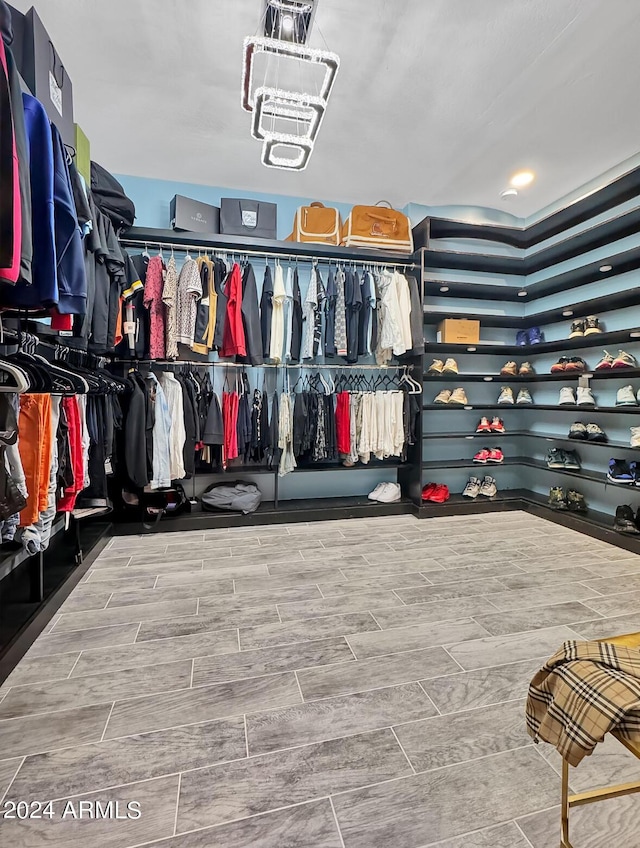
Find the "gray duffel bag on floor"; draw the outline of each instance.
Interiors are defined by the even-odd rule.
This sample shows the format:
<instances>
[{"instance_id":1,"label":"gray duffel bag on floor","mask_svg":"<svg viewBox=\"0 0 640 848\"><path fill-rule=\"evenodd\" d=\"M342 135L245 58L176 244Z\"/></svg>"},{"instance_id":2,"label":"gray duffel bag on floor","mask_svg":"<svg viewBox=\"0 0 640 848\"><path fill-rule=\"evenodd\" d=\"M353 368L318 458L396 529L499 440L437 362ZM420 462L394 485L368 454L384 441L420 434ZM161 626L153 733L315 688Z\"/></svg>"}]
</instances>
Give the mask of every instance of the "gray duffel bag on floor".
<instances>
[{"instance_id":1,"label":"gray duffel bag on floor","mask_svg":"<svg viewBox=\"0 0 640 848\"><path fill-rule=\"evenodd\" d=\"M256 484L239 481L231 483L213 484L206 489L201 498L203 509L207 511L214 511L219 510L239 512L246 514L251 513L257 510L262 500L262 496Z\"/></svg>"}]
</instances>

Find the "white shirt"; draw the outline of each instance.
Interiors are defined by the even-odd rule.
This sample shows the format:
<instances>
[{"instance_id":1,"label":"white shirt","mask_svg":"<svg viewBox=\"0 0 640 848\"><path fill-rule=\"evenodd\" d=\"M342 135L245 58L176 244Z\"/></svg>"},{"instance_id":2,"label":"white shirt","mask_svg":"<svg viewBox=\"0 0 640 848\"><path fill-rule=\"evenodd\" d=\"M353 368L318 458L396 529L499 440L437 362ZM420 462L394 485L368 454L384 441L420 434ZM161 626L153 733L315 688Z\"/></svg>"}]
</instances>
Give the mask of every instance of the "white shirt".
<instances>
[{"instance_id":1,"label":"white shirt","mask_svg":"<svg viewBox=\"0 0 640 848\"><path fill-rule=\"evenodd\" d=\"M184 468L183 451L186 438L186 433L184 423L184 411L182 387L173 374L164 371L158 379L165 395L171 419L170 440L170 476L172 480L182 479L187 475Z\"/></svg>"},{"instance_id":2,"label":"white shirt","mask_svg":"<svg viewBox=\"0 0 640 848\"><path fill-rule=\"evenodd\" d=\"M286 299L286 293L284 283L284 277L281 265L277 262L275 267L274 282L274 288L272 302L272 313L270 347L270 359L277 363L281 362L283 358L284 332L284 307Z\"/></svg>"}]
</instances>

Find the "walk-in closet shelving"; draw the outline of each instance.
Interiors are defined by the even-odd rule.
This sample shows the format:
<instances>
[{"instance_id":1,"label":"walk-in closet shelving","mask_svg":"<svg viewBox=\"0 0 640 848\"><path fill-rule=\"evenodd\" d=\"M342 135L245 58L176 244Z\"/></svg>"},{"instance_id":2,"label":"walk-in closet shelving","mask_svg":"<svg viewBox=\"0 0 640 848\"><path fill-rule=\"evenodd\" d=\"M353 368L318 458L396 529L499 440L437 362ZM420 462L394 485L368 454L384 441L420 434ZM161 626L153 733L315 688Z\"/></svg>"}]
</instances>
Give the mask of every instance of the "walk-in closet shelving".
<instances>
[{"instance_id":1,"label":"walk-in closet shelving","mask_svg":"<svg viewBox=\"0 0 640 848\"><path fill-rule=\"evenodd\" d=\"M163 529L172 530L292 521L303 521L363 515L395 514L414 511L420 503L421 483L421 433L409 449L406 461L372 460L370 464L348 468L336 462L301 465L283 478L278 477L278 468L229 464L223 476L228 480L258 474L267 491L265 499L256 513L247 516L201 512L198 504L191 513L161 525ZM328 264L344 263L358 267L385 267L414 273L420 282L419 258L411 255L313 244L267 240L257 241L241 237L161 230L133 227L121 235L121 242L128 250L169 251L226 255L228 259L245 257L257 261L271 261L277 258L294 263L319 262L325 269ZM298 375L311 371L353 374L368 372L401 376L405 368L419 383L423 369L423 355L406 355L388 366L380 366L367 360L350 365L338 358L287 365L270 363L260 366L202 359L187 361L197 368L265 370L271 381L281 385L285 375L289 373L292 386ZM378 481L376 477L400 483L403 497L400 502L385 504L367 500L366 492L348 497L311 497L314 491L319 492L316 474L332 474L339 471L337 486L340 492L348 491L349 474L364 475L364 488L369 492ZM181 367L186 361L179 360L145 362L146 367L163 368ZM116 524L116 533L138 533L140 525ZM220 482L221 473L206 474L207 481ZM282 490L291 486L291 479L295 482L295 497ZM192 491L192 481L185 481L186 492ZM301 488L308 494L297 495ZM310 481L301 487L300 480Z\"/></svg>"},{"instance_id":2,"label":"walk-in closet shelving","mask_svg":"<svg viewBox=\"0 0 640 848\"><path fill-rule=\"evenodd\" d=\"M610 482L606 474L609 457L634 459L638 452L629 443L629 428L639 423L640 406L615 406L617 389L629 383L640 389L640 368L592 371L604 348L614 354L621 348L640 357L640 289L633 278L623 286L615 278L640 266L640 170L630 173L529 228L436 219L426 220L418 227L424 240L420 253L425 296L425 359L423 421L423 485L431 480L449 484L453 496L444 504L424 504L419 512L427 516L513 508L517 502L564 523L571 522L640 553L638 541L622 539L611 530L616 505L627 502L635 508L640 504L640 489ZM435 327L444 317L479 319L481 338L476 343L451 345L435 342ZM589 507L587 515L550 511L545 500L552 484L584 491ZM466 478L473 474L496 476L499 492L494 500L467 501L460 496ZM544 454L553 446L579 452L582 470L548 469ZM606 444L568 439L569 426L575 421L599 423L610 439ZM559 387L592 386L597 406L557 405ZM571 321L594 314L605 318L603 333L569 339L556 338L562 333L569 335ZM549 373L552 354L584 357L588 363L585 372ZM502 385L529 388L534 404L497 404ZM463 406L432 403L440 388L466 388L468 403ZM472 462L477 449L501 445L505 455L505 463L481 465ZM532 345L515 345L516 331L539 326L552 340ZM510 360L531 362L536 373L526 376L500 375L500 368ZM507 433L475 433L480 416L504 418ZM433 358L444 360L450 356L459 360L459 373L434 374L427 371ZM508 255L498 255L497 243L511 246ZM593 281L602 284L594 297ZM544 240L555 237L555 244L543 245ZM472 239L475 253L466 245ZM448 419L447 412L461 413ZM464 240L458 250L455 240Z\"/></svg>"}]
</instances>

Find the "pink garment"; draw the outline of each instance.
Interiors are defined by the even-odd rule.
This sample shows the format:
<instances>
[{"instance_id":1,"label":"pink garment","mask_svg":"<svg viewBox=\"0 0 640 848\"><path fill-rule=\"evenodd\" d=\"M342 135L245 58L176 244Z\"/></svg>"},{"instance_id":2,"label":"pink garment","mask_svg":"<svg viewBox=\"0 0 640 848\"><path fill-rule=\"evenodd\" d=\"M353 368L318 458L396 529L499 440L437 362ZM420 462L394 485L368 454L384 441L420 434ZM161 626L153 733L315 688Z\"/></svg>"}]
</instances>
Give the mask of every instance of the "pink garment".
<instances>
[{"instance_id":1,"label":"pink garment","mask_svg":"<svg viewBox=\"0 0 640 848\"><path fill-rule=\"evenodd\" d=\"M150 312L150 359L165 359L165 325L166 309L163 300L164 274L163 262L161 256L154 256L149 261L144 289L144 305Z\"/></svg>"},{"instance_id":2,"label":"pink garment","mask_svg":"<svg viewBox=\"0 0 640 848\"><path fill-rule=\"evenodd\" d=\"M11 283L16 283L20 273L22 237L22 209L19 179L19 163L14 130L12 125L13 181L13 226L12 261L9 267L0 269L0 278ZM0 38L0 64L5 77L9 79L4 41Z\"/></svg>"}]
</instances>

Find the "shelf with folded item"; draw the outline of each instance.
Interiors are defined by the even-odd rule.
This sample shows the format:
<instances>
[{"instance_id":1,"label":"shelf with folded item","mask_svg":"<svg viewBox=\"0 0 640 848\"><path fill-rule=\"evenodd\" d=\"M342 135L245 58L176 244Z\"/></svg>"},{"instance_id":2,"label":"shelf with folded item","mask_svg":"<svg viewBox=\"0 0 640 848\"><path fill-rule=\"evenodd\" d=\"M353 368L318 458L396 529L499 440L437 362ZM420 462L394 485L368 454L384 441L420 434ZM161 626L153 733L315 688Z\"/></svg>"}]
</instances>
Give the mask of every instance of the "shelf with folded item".
<instances>
[{"instance_id":1,"label":"shelf with folded item","mask_svg":"<svg viewBox=\"0 0 640 848\"><path fill-rule=\"evenodd\" d=\"M466 344L452 344L432 342L425 342L425 352L434 354L443 353L453 356L468 353L481 353L489 355L500 355L511 357L527 358L544 353L553 353L586 348L605 348L631 344L640 342L640 327L577 337L571 339L561 339L529 345L507 345L479 342L472 345ZM568 322L571 318L565 318Z\"/></svg>"},{"instance_id":2,"label":"shelf with folded item","mask_svg":"<svg viewBox=\"0 0 640 848\"><path fill-rule=\"evenodd\" d=\"M481 432L465 433L423 433L423 440L462 439L500 439L507 437L519 437L529 435L524 431L510 431L506 432L486 431Z\"/></svg>"}]
</instances>

